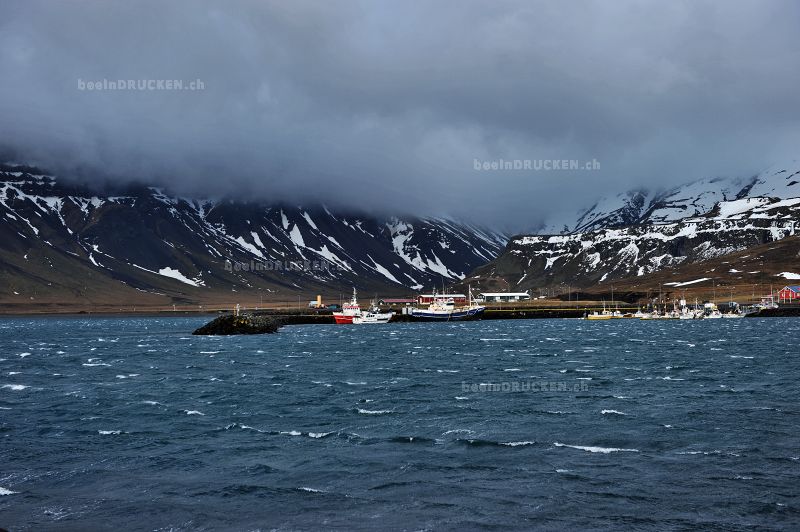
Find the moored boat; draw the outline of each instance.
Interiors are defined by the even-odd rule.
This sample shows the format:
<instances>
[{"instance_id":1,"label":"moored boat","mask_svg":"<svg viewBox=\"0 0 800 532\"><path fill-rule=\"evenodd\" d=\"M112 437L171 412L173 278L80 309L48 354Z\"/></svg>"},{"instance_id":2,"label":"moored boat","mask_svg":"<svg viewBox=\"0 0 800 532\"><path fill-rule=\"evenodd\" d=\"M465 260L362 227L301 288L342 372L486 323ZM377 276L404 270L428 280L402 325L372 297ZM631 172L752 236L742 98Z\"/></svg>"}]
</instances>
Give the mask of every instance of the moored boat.
<instances>
[{"instance_id":1,"label":"moored boat","mask_svg":"<svg viewBox=\"0 0 800 532\"><path fill-rule=\"evenodd\" d=\"M342 306L342 311L333 313L336 324L352 324L355 317L357 316L361 316L361 309L358 303L356 290L354 287L353 291L353 295L351 300Z\"/></svg>"},{"instance_id":2,"label":"moored boat","mask_svg":"<svg viewBox=\"0 0 800 532\"><path fill-rule=\"evenodd\" d=\"M434 298L427 309L411 308L411 315L415 318L427 321L453 321L479 319L487 307L472 303L470 294L470 299L467 306L456 307L453 298L446 295L447 294L438 295L434 294Z\"/></svg>"},{"instance_id":3,"label":"moored boat","mask_svg":"<svg viewBox=\"0 0 800 532\"><path fill-rule=\"evenodd\" d=\"M334 312L333 314L336 324L374 324L389 323L395 312L381 312L379 308L373 303L372 307L366 311L362 311L357 299L356 289L354 287L352 299L349 302L344 304L341 312Z\"/></svg>"}]
</instances>

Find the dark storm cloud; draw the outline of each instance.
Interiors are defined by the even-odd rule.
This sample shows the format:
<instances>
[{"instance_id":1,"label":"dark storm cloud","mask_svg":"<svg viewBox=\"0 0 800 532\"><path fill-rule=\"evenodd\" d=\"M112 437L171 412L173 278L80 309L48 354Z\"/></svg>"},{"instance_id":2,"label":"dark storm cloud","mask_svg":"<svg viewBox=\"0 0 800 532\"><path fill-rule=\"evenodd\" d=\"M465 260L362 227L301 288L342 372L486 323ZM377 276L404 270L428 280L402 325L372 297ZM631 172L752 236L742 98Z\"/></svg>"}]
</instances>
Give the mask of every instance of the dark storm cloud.
<instances>
[{"instance_id":1,"label":"dark storm cloud","mask_svg":"<svg viewBox=\"0 0 800 532\"><path fill-rule=\"evenodd\" d=\"M122 179L157 180L184 194L237 194L302 202L318 200L393 211L474 216L479 221L527 228L554 210L578 207L600 194L641 186L661 186L714 175L748 175L780 158L795 157L800 128L800 8L796 2L415 2L192 2L5 1L0 6L0 145L54 169ZM474 171L474 162L502 159L597 159L601 169L593 171ZM79 91L78 83L104 79L201 79L204 91Z\"/></svg>"}]
</instances>

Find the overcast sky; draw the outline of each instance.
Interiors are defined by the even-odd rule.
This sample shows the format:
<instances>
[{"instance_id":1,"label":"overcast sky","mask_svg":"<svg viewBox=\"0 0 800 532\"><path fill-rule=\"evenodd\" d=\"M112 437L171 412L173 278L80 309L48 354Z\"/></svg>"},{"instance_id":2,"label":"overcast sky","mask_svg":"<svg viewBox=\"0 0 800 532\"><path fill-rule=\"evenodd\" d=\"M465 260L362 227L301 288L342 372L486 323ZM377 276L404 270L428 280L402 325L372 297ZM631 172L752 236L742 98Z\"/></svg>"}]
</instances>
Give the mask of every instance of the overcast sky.
<instances>
[{"instance_id":1,"label":"overcast sky","mask_svg":"<svg viewBox=\"0 0 800 532\"><path fill-rule=\"evenodd\" d=\"M303 203L315 201L418 214L469 216L480 222L520 230L533 226L554 210L579 208L599 195L640 187L662 186L715 175L750 175L778 160L800 157L800 3L794 1L638 2L430 1L112 1L50 2L0 0L0 146L14 150L18 159L38 162L60 172L160 182L186 194L234 194ZM596 159L599 171L475 171L474 163L501 159ZM159 79L202 80L204 90L81 91L81 81Z\"/></svg>"}]
</instances>

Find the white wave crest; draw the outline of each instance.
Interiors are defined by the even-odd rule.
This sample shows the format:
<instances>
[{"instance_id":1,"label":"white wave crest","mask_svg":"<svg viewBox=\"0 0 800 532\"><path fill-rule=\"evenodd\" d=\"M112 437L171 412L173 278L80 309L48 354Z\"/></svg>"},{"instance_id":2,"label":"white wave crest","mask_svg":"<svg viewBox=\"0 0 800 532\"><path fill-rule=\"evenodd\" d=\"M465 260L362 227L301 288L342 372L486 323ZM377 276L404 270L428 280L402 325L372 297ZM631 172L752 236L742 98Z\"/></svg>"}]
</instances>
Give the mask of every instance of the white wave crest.
<instances>
[{"instance_id":1,"label":"white wave crest","mask_svg":"<svg viewBox=\"0 0 800 532\"><path fill-rule=\"evenodd\" d=\"M609 448L593 446L580 446L564 444L555 441L554 446L559 447L564 447L576 449L585 451L593 453L598 453L607 454L615 452L641 452L637 449L617 448Z\"/></svg>"}]
</instances>

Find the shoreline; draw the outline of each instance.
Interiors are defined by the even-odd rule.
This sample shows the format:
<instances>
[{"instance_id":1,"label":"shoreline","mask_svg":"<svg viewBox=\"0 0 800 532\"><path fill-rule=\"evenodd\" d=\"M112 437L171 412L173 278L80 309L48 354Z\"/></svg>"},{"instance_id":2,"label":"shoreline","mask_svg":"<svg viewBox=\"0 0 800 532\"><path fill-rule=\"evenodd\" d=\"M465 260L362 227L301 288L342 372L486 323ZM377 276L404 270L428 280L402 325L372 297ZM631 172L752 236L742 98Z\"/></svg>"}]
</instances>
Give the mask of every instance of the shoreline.
<instances>
[{"instance_id":1,"label":"shoreline","mask_svg":"<svg viewBox=\"0 0 800 532\"><path fill-rule=\"evenodd\" d=\"M163 311L119 311L99 312L76 311L54 312L20 312L0 313L0 318L28 318L51 317L76 318L128 318L132 317L155 318L179 318L200 317L209 318L230 315L231 311L210 311L167 310ZM507 309L497 308L488 308L480 319L470 321L483 321L529 319L582 319L586 313L596 310L602 310L602 307L570 308L541 308L520 307ZM330 310L315 311L296 309L292 312L285 309L260 309L258 310L242 310L243 313L278 317L282 319L286 325L305 324L335 324ZM800 317L800 305L775 309L766 309L745 317L750 318ZM409 323L426 321L399 312L395 309L395 315L390 323ZM625 311L635 311L636 309L619 307Z\"/></svg>"}]
</instances>

